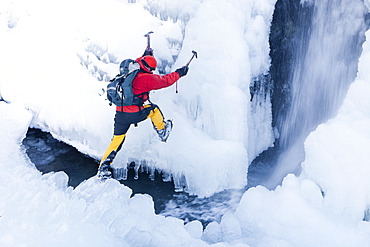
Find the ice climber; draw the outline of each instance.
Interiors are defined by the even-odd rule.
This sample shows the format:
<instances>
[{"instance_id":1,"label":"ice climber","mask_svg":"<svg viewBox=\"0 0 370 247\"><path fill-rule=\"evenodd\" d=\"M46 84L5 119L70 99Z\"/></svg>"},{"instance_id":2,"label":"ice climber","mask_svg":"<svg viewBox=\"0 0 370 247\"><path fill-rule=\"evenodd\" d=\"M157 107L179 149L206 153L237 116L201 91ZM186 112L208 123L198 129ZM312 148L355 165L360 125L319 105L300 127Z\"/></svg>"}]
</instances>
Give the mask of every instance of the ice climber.
<instances>
[{"instance_id":1,"label":"ice climber","mask_svg":"<svg viewBox=\"0 0 370 247\"><path fill-rule=\"evenodd\" d=\"M156 68L157 62L153 55L153 51L151 48L147 48L142 57L140 57L135 60L140 66L140 70L132 82L132 90L138 103L130 106L116 106L116 112L114 120L114 133L110 144L104 154L99 166L97 174L98 178L108 178L112 177L111 169L111 165L117 153L121 148L126 137L126 133L132 124L136 124L149 118L151 119L154 128L158 134L161 141L166 142L173 125L171 120L164 120L164 117L159 107L149 101L149 91L165 88L171 86L181 77L185 76L188 71L188 66L184 66L171 73L164 75L157 75L152 73Z\"/></svg>"}]
</instances>

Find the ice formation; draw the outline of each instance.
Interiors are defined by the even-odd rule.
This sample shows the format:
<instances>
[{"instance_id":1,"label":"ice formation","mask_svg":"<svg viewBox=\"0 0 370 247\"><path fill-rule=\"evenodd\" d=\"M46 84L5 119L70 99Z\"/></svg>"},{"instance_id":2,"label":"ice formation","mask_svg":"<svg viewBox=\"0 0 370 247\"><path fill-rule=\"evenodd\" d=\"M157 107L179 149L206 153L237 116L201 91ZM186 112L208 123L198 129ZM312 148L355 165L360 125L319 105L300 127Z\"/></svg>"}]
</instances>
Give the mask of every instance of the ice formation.
<instances>
[{"instance_id":1,"label":"ice formation","mask_svg":"<svg viewBox=\"0 0 370 247\"><path fill-rule=\"evenodd\" d=\"M236 1L216 0L182 1L176 6L170 0L114 1L17 1L5 0L0 3L0 66L2 70L0 74L0 96L6 101L0 101L0 168L3 176L0 182L0 246L207 246L228 247L297 246L301 247L316 246L354 247L367 246L370 241L370 225L367 216L369 192L368 178L369 120L369 40L365 42L356 81L352 84L338 115L321 126L309 136L305 144L306 158L301 176L288 175L274 191L258 186L245 191L235 211L226 212L220 221L211 223L203 230L200 221L186 223L178 218L155 215L152 198L147 195L136 195L130 199L131 190L113 179L101 184L93 177L74 189L67 186L68 177L62 172L42 175L29 160L20 146L28 127L37 127L52 133L55 137L76 147L82 152L99 159L111 139L114 110L104 99L105 80L116 73L119 61L127 57L140 56L145 46L143 34L150 30L154 30L153 46L162 71L170 71L187 62L192 49L199 51L199 59L193 62L188 75L180 83L178 96L172 87L152 94L153 100L159 104L167 117L174 119L175 128L167 144L160 143L148 122L131 129L121 157L117 157L117 168L124 166L131 159L150 169L154 167L174 176L180 187L185 177L188 191L205 197L228 188L240 188L245 185L248 162L273 141L270 125L270 105L261 98L251 103L249 96L249 82L258 76L268 72L268 33L275 1L271 0ZM261 107L255 111L250 110L253 104Z\"/></svg>"}]
</instances>

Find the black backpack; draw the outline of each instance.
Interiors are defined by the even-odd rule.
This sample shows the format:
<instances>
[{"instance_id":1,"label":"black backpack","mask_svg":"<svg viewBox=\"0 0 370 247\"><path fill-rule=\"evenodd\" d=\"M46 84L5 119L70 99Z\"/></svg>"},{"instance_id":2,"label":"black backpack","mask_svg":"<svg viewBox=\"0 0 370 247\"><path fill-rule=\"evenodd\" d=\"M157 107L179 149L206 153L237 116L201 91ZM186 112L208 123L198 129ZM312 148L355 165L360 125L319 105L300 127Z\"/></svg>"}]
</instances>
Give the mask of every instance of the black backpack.
<instances>
[{"instance_id":1,"label":"black backpack","mask_svg":"<svg viewBox=\"0 0 370 247\"><path fill-rule=\"evenodd\" d=\"M107 98L112 105L112 103L118 106L123 106L138 105L142 104L142 100L133 94L132 89L132 82L135 77L139 71L140 65L135 61L131 59L127 59L122 61L120 65L120 74L113 78L107 86Z\"/></svg>"}]
</instances>

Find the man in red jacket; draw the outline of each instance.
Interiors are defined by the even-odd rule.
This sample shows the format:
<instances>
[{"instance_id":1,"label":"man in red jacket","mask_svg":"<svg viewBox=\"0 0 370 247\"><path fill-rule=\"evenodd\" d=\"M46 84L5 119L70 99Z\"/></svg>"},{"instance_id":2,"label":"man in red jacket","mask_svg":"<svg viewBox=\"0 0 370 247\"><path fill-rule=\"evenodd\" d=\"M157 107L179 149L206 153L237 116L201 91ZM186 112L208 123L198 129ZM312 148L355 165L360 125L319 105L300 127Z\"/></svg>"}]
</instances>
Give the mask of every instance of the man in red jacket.
<instances>
[{"instance_id":1,"label":"man in red jacket","mask_svg":"<svg viewBox=\"0 0 370 247\"><path fill-rule=\"evenodd\" d=\"M164 121L164 117L158 106L149 101L149 105L143 103L149 100L149 93L151 90L155 90L171 86L181 77L186 75L188 71L188 66L184 66L171 73L162 76L153 74L153 71L156 69L157 63L153 55L152 50L147 49L142 57L137 58L136 61L140 66L140 70L132 83L132 89L135 96L134 105L128 106L117 106L114 122L114 135L111 142L104 155L100 163L97 176L102 179L111 178L111 168L110 166L117 153L121 148L126 136L126 134L131 124L137 125L136 124L150 117L154 128L158 134L161 141L166 142L173 125L171 120Z\"/></svg>"}]
</instances>

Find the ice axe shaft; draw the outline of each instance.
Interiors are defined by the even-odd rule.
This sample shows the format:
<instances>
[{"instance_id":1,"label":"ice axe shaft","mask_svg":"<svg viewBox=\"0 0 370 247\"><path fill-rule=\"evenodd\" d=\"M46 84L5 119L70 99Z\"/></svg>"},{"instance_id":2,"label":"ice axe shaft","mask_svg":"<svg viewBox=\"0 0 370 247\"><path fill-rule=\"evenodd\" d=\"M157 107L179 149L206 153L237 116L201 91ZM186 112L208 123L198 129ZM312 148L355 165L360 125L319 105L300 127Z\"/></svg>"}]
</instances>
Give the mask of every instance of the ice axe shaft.
<instances>
[{"instance_id":1,"label":"ice axe shaft","mask_svg":"<svg viewBox=\"0 0 370 247\"><path fill-rule=\"evenodd\" d=\"M147 37L147 47L150 48L150 34L154 33L151 31L149 32L143 36L146 37Z\"/></svg>"},{"instance_id":2,"label":"ice axe shaft","mask_svg":"<svg viewBox=\"0 0 370 247\"><path fill-rule=\"evenodd\" d=\"M191 58L188 62L188 64L187 62L185 66L187 66L185 67L189 66L189 65L194 58L194 57L197 58L198 56L197 57L197 52L193 50L192 52L193 54ZM178 93L178 85L176 80L176 93Z\"/></svg>"},{"instance_id":3,"label":"ice axe shaft","mask_svg":"<svg viewBox=\"0 0 370 247\"><path fill-rule=\"evenodd\" d=\"M197 58L197 52L193 50L193 52L192 50L193 55L186 65L187 67L189 65L194 58L194 57Z\"/></svg>"}]
</instances>

